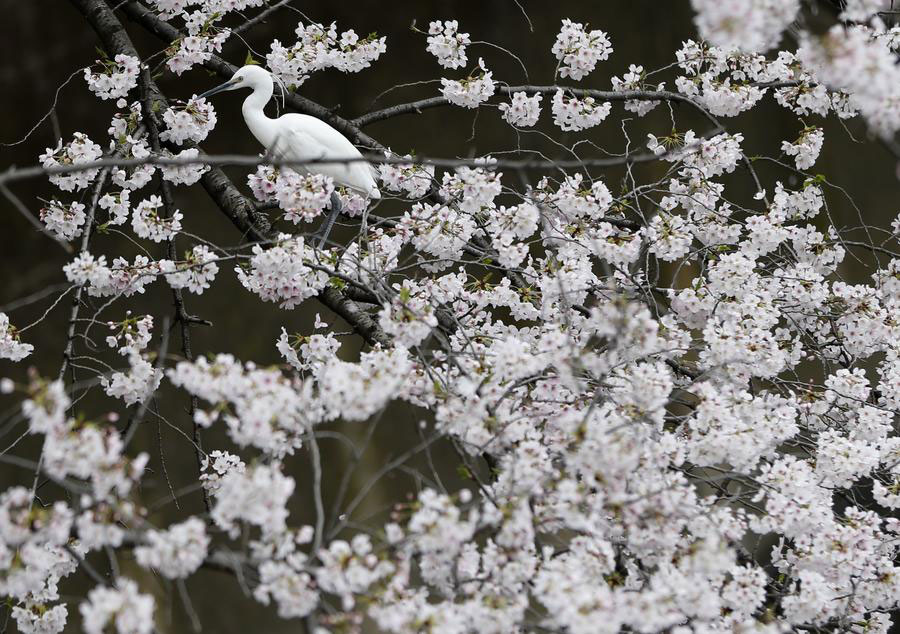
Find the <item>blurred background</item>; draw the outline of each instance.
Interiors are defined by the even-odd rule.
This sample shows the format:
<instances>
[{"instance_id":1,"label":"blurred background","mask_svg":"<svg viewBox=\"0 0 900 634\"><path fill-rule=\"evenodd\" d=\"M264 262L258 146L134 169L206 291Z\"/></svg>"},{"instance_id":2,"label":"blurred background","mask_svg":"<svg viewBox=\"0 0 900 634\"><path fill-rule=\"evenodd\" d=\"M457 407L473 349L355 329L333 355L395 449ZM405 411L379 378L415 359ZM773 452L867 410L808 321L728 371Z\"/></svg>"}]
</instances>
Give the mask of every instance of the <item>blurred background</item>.
<instances>
[{"instance_id":1,"label":"blurred background","mask_svg":"<svg viewBox=\"0 0 900 634\"><path fill-rule=\"evenodd\" d=\"M634 63L651 70L670 64L683 40L696 37L688 1L614 0L587 3L582 0L469 2L442 0L402 2L298 0L293 3L309 20L387 37L387 51L372 67L354 75L330 70L314 74L299 91L348 119L384 106L439 94L439 77L461 78L483 57L495 79L511 84L553 84L556 61L549 51L564 17L607 31L615 53L579 84L609 90L611 75L621 76ZM98 59L96 33L66 0L2 1L0 88L3 101L0 123L0 168L34 165L42 151L80 130L105 147L114 104L93 98L79 70ZM581 147L582 157L600 157L625 150L627 133L633 144L643 145L647 134L668 135L672 126L665 106L639 121L616 104L607 122L578 136L552 126L549 95L544 97L542 120L536 131L519 135L501 120L496 109L439 108L374 124L365 131L397 152L449 158L501 153L520 147L542 150L549 157L563 157L560 147L585 138L597 147ZM316 312L341 332L348 327L314 300L285 312L242 289L230 267L224 264L212 288L200 297L185 293L188 312L215 324L191 330L195 355L229 352L262 365L281 361L274 346L281 329L311 335ZM898 213L897 161L856 120L845 123L812 117L807 123L826 127L825 147L815 169L843 189L827 188L828 209L837 226L873 225L887 228ZM351 519L363 526L383 524L392 505L424 484L408 472L394 471L366 490L379 466L422 441L424 412L393 406L383 413L355 468L345 444L322 439L326 509L332 507L342 478L348 473L348 500L359 494L361 503ZM58 245L34 229L8 201L0 198L0 307L20 329L38 319L50 306L55 294L24 304L19 300L65 283L61 268L70 258ZM199 494L193 490L172 501L172 493L197 482L194 452L172 427L148 414L132 447L151 454L150 471L137 495L150 510L149 520L160 527L203 510ZM301 626L246 598L231 576L202 570L186 582L193 606L207 632L295 632ZM0 375L23 381L29 366L54 379L60 365L70 304L67 298L22 337L36 349L26 361L15 365L0 360ZM768 98L750 114L726 122L731 132L743 131L747 155L778 155L781 140L795 140L801 130L798 120ZM242 236L212 204L200 185L175 189L186 230L221 245L239 245ZM494 47L476 43L469 48L469 69L443 70L425 49L425 34L430 20L456 19L473 40L495 44L517 55L529 73L526 77L517 59ZM226 43L222 56L239 65L249 52L262 61L273 38L290 46L301 14L284 8L261 25ZM260 149L242 121L238 92L214 98L219 124L202 146L208 153L257 153ZM190 631L190 620L176 588L122 558L122 570L157 597L160 633ZM155 315L157 328L172 310L172 297L165 283L155 283L141 296L113 304L99 318L121 320L126 309ZM440 475L440 484L452 491L464 485L457 472L460 461L449 445L438 444L409 462L411 469ZM286 459L287 472L299 482L291 507L292 526L314 520L306 451ZM169 99L185 99L222 82L199 67L179 77L165 72L157 82ZM35 216L47 198L72 199L41 179L12 184L12 191ZM174 426L190 431L186 396L162 389L153 406ZM9 424L19 399L0 398L0 452L18 440L25 427ZM138 249L122 236L103 235L91 242L93 252L133 258ZM142 57L160 53L167 45L121 16ZM71 630L77 627L76 597L92 584L79 572L62 584L62 594L69 595ZM95 388L77 407L89 417L101 419L113 402ZM848 257L840 274L850 281L871 276L871 263L863 253ZM777 178L796 188L800 182L784 169L760 162L758 168L770 193ZM32 481L29 471L0 464L0 489ZM752 191L748 174L740 169L728 179L730 197L748 199ZM362 445L372 423L336 423L330 427ZM679 129L708 130L696 114L683 107L675 110ZM205 449L234 449L220 427L204 433ZM35 459L39 446L26 437L10 453ZM605 179L613 194L620 190L621 169L592 173ZM358 355L360 340L350 335L339 354L350 361ZM227 169L232 179L248 195L245 169ZM403 204L388 202L379 209L387 215L403 213ZM661 166L641 166L640 177L661 176ZM349 241L353 227L342 227L331 237ZM54 113L22 140L52 106L58 90ZM41 493L52 500L62 495L49 484ZM152 184L131 198L135 201L155 192ZM177 354L181 344L176 330L169 350ZM155 256L164 257L164 245L150 245ZM515 174L504 185L521 187ZM659 78L673 88L671 73ZM192 246L181 238L179 253ZM88 376L75 368L76 379Z\"/></svg>"}]
</instances>

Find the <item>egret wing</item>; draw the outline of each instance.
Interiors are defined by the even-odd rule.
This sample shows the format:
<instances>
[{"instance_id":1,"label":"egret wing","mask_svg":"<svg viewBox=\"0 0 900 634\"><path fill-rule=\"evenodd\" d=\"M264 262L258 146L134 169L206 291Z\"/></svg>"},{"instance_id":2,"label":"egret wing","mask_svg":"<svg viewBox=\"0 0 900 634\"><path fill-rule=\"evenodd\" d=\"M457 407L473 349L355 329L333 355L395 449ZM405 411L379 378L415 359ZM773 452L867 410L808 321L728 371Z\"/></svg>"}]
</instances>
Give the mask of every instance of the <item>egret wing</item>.
<instances>
[{"instance_id":1,"label":"egret wing","mask_svg":"<svg viewBox=\"0 0 900 634\"><path fill-rule=\"evenodd\" d=\"M295 113L291 113L281 117L288 123L284 127L290 133L289 150L295 160L334 158L338 159L361 158L362 154L345 136L323 121L312 116ZM334 164L323 163L310 166L309 171L326 174L332 177L337 184L343 185L370 195L378 192L373 169L365 160L350 163Z\"/></svg>"}]
</instances>

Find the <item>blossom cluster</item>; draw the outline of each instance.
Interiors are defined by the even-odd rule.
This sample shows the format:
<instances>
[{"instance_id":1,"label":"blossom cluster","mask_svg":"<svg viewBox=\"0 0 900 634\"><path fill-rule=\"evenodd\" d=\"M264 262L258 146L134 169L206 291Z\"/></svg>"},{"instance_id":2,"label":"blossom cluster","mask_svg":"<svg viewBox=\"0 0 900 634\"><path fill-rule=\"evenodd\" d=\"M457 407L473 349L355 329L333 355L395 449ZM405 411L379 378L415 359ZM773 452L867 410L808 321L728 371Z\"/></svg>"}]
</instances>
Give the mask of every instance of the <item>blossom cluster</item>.
<instances>
[{"instance_id":1,"label":"blossom cluster","mask_svg":"<svg viewBox=\"0 0 900 634\"><path fill-rule=\"evenodd\" d=\"M220 52L225 41L231 33L227 30L216 32L213 36L199 35L189 35L183 38L170 49L166 66L175 74L180 75L197 65L207 62L214 53Z\"/></svg>"},{"instance_id":2,"label":"blossom cluster","mask_svg":"<svg viewBox=\"0 0 900 634\"><path fill-rule=\"evenodd\" d=\"M607 118L613 106L610 102L597 102L593 97L589 96L580 99L576 97L567 97L562 89L558 89L553 96L552 109L555 124L565 131L580 131L597 125Z\"/></svg>"},{"instance_id":3,"label":"blossom cluster","mask_svg":"<svg viewBox=\"0 0 900 634\"><path fill-rule=\"evenodd\" d=\"M111 139L108 152L124 159L132 159L141 160L149 158L152 154L146 128L141 125L142 109L138 102L133 102L125 112L117 112L114 116L108 129L108 133ZM111 181L119 188L130 190L141 189L151 181L156 169L154 165L146 163L127 168L119 167L113 168L111 172Z\"/></svg>"},{"instance_id":4,"label":"blossom cluster","mask_svg":"<svg viewBox=\"0 0 900 634\"><path fill-rule=\"evenodd\" d=\"M561 29L551 50L560 64L559 75L564 78L569 77L576 81L583 78L595 69L597 63L608 59L613 49L606 33L600 30L587 31L583 24L574 22L568 19L563 19Z\"/></svg>"},{"instance_id":5,"label":"blossom cluster","mask_svg":"<svg viewBox=\"0 0 900 634\"><path fill-rule=\"evenodd\" d=\"M442 87L442 95L452 104L467 108L476 108L491 97L496 90L492 72L485 67L483 59L479 58L478 66L481 71L462 80L441 79Z\"/></svg>"},{"instance_id":6,"label":"blossom cluster","mask_svg":"<svg viewBox=\"0 0 900 634\"><path fill-rule=\"evenodd\" d=\"M207 63L214 53L220 53L224 43L231 34L230 29L220 27L216 24L225 18L229 12L260 6L264 0L155 0L156 7L162 17L169 19L178 16L183 20L188 35L175 40L166 52L166 67L178 76L197 65ZM191 5L200 5L190 11Z\"/></svg>"},{"instance_id":7,"label":"blossom cluster","mask_svg":"<svg viewBox=\"0 0 900 634\"><path fill-rule=\"evenodd\" d=\"M167 108L162 117L165 128L160 134L160 140L169 141L181 145L187 141L196 142L203 141L215 126L217 121L216 114L212 104L205 99L193 97L182 106Z\"/></svg>"},{"instance_id":8,"label":"blossom cluster","mask_svg":"<svg viewBox=\"0 0 900 634\"><path fill-rule=\"evenodd\" d=\"M535 125L539 119L540 111L540 103L543 97L539 92L531 96L524 92L514 92L509 103L500 104L499 108L502 113L503 118L512 125L518 127L530 127Z\"/></svg>"},{"instance_id":9,"label":"blossom cluster","mask_svg":"<svg viewBox=\"0 0 900 634\"><path fill-rule=\"evenodd\" d=\"M798 170L806 170L813 166L817 159L821 151L824 140L824 132L819 128L812 128L810 129L805 129L799 138L793 143L786 141L782 142L782 150L788 155L793 157Z\"/></svg>"},{"instance_id":10,"label":"blossom cluster","mask_svg":"<svg viewBox=\"0 0 900 634\"><path fill-rule=\"evenodd\" d=\"M624 73L621 78L615 76L611 78L612 88L616 91L622 92L627 91L641 91L647 88L644 83L644 70L643 66L631 64L627 73ZM645 99L647 100L626 100L624 104L625 109L635 113L639 116L643 116L657 107L660 102L655 100ZM663 91L666 83L662 82L654 86L650 87L652 90Z\"/></svg>"},{"instance_id":11,"label":"blossom cluster","mask_svg":"<svg viewBox=\"0 0 900 634\"><path fill-rule=\"evenodd\" d=\"M211 404L211 410L195 413L195 420L206 427L221 419L225 423L234 442L240 446L253 446L265 452L278 456L291 453L302 445L302 439L309 427L320 415L310 401L311 386L293 382L276 370L258 368L251 364L243 365L231 355L221 354L210 360L200 359L193 363L181 362L168 372L169 381Z\"/></svg>"},{"instance_id":12,"label":"blossom cluster","mask_svg":"<svg viewBox=\"0 0 900 634\"><path fill-rule=\"evenodd\" d=\"M464 67L467 63L466 48L471 42L469 34L458 32L459 25L456 20L442 21L432 21L429 26L426 50L437 58L439 64L444 68L453 69Z\"/></svg>"},{"instance_id":13,"label":"blossom cluster","mask_svg":"<svg viewBox=\"0 0 900 634\"><path fill-rule=\"evenodd\" d=\"M696 24L701 37L718 46L737 47L749 52L763 51L777 45L782 33L795 18L800 7L800 0L691 0L691 4L697 13Z\"/></svg>"},{"instance_id":14,"label":"blossom cluster","mask_svg":"<svg viewBox=\"0 0 900 634\"><path fill-rule=\"evenodd\" d=\"M104 68L102 72L93 72L90 67L85 69L84 76L90 90L101 99L116 99L124 97L137 85L137 79L140 69L140 63L137 57L119 54L115 56L114 60L101 60L97 62Z\"/></svg>"},{"instance_id":15,"label":"blossom cluster","mask_svg":"<svg viewBox=\"0 0 900 634\"><path fill-rule=\"evenodd\" d=\"M435 171L434 166L397 163L385 163L378 166L379 174L381 180L387 190L393 192L405 192L410 199L421 199L432 187ZM413 158L409 154L401 158Z\"/></svg>"},{"instance_id":16,"label":"blossom cluster","mask_svg":"<svg viewBox=\"0 0 900 634\"><path fill-rule=\"evenodd\" d=\"M21 342L19 334L16 328L11 324L8 315L0 311L0 359L9 359L13 361L18 361L30 355L33 350L33 345Z\"/></svg>"},{"instance_id":17,"label":"blossom cluster","mask_svg":"<svg viewBox=\"0 0 900 634\"><path fill-rule=\"evenodd\" d=\"M280 169L269 166L259 166L255 174L248 176L248 184L258 200L265 202L277 202L280 209L284 211L284 219L296 224L303 222L309 222L317 218L331 202L331 198L335 191L335 187L331 177L321 174L303 174L291 169Z\"/></svg>"},{"instance_id":18,"label":"blossom cluster","mask_svg":"<svg viewBox=\"0 0 900 634\"><path fill-rule=\"evenodd\" d=\"M73 202L66 206L53 199L47 207L42 208L39 214L41 221L45 224L47 229L59 238L66 241L70 241L81 234L86 220L85 205L78 202Z\"/></svg>"},{"instance_id":19,"label":"blossom cluster","mask_svg":"<svg viewBox=\"0 0 900 634\"><path fill-rule=\"evenodd\" d=\"M198 245L185 254L184 258L181 262L160 261L160 270L165 273L166 282L174 289L180 289L187 288L190 292L200 295L204 290L208 289L220 269L216 263L217 257L206 245Z\"/></svg>"},{"instance_id":20,"label":"blossom cluster","mask_svg":"<svg viewBox=\"0 0 900 634\"><path fill-rule=\"evenodd\" d=\"M132 228L137 236L156 242L160 242L171 239L182 227L180 220L184 217L180 211L175 210L169 218L161 211L164 207L162 199L158 196L152 195L147 199L143 200L135 206L132 217Z\"/></svg>"},{"instance_id":21,"label":"blossom cluster","mask_svg":"<svg viewBox=\"0 0 900 634\"><path fill-rule=\"evenodd\" d=\"M120 579L116 588L97 587L88 594L88 601L80 606L84 630L88 634L101 634L114 628L119 633L130 632L136 634L148 634L154 630L154 616L155 602L152 596L140 593L136 582L129 579Z\"/></svg>"},{"instance_id":22,"label":"blossom cluster","mask_svg":"<svg viewBox=\"0 0 900 634\"><path fill-rule=\"evenodd\" d=\"M276 78L288 86L299 87L313 72L328 68L334 68L343 72L358 72L367 68L386 51L385 37L378 38L373 34L362 39L351 29L338 35L336 24L333 23L327 27L319 23L301 24L294 30L298 40L293 46L283 46L279 40L272 41L271 50L266 56L267 65Z\"/></svg>"},{"instance_id":23,"label":"blossom cluster","mask_svg":"<svg viewBox=\"0 0 900 634\"><path fill-rule=\"evenodd\" d=\"M253 247L253 253L247 269L239 266L235 268L239 280L246 289L258 295L265 301L278 301L281 308L293 308L304 300L315 295L323 289L329 280L329 274L320 267L321 255L313 248L305 244L304 238L280 233L276 247L265 249L258 245Z\"/></svg>"},{"instance_id":24,"label":"blossom cluster","mask_svg":"<svg viewBox=\"0 0 900 634\"><path fill-rule=\"evenodd\" d=\"M67 166L75 166L96 161L102 156L102 148L92 141L85 134L76 132L72 141L64 145L60 138L55 148L47 148L46 152L39 157L43 167L48 168ZM64 191L72 191L84 189L94 180L99 172L99 169L86 169L65 174L50 174L49 181Z\"/></svg>"},{"instance_id":25,"label":"blossom cluster","mask_svg":"<svg viewBox=\"0 0 900 634\"><path fill-rule=\"evenodd\" d=\"M107 224L112 225L120 225L125 224L130 216L130 189L123 189L117 193L107 192L99 199L98 204L100 208L106 210L108 214L108 219Z\"/></svg>"},{"instance_id":26,"label":"blossom cluster","mask_svg":"<svg viewBox=\"0 0 900 634\"><path fill-rule=\"evenodd\" d=\"M181 164L169 165L164 165L160 167L162 178L171 183L177 185L192 185L199 181L205 173L209 171L209 167L203 164L197 148L189 148L174 154L167 151L162 151L162 156L183 162Z\"/></svg>"},{"instance_id":27,"label":"blossom cluster","mask_svg":"<svg viewBox=\"0 0 900 634\"><path fill-rule=\"evenodd\" d=\"M198 518L191 518L182 523L171 526L164 531L151 530L146 533L147 544L135 548L135 558L141 566L157 570L167 578L185 578L198 569L205 559L210 540L206 533L205 524Z\"/></svg>"},{"instance_id":28,"label":"blossom cluster","mask_svg":"<svg viewBox=\"0 0 900 634\"><path fill-rule=\"evenodd\" d=\"M860 112L873 130L884 136L890 136L900 128L900 88L896 85L900 72L895 63L895 55L886 39L873 37L869 29L858 25L845 30L834 27L818 39L806 38L796 55L815 79L833 89L839 89L850 93L852 108Z\"/></svg>"},{"instance_id":29,"label":"blossom cluster","mask_svg":"<svg viewBox=\"0 0 900 634\"><path fill-rule=\"evenodd\" d=\"M842 19L854 21L846 25L838 24L820 35L801 31L800 45L796 51L780 50L773 61L757 54L776 46L783 31L795 20L801 7L799 0L756 0L744 2L740 0L691 0L697 13L695 21L701 36L714 45L711 51L713 59L720 58L724 51L731 59L732 71L730 80L715 79L710 86L705 73L691 80L715 100L724 102L721 107L727 113L746 110L763 91L753 84L782 81L790 85L776 89L778 101L802 115L808 112L824 114L830 110L845 118L860 112L873 130L884 137L900 129L900 111L898 95L898 72L894 59L897 28L884 23L877 15L887 5L877 0L860 0L843 4ZM725 70L717 59L718 74ZM699 55L694 60L705 60L707 55Z\"/></svg>"}]
</instances>

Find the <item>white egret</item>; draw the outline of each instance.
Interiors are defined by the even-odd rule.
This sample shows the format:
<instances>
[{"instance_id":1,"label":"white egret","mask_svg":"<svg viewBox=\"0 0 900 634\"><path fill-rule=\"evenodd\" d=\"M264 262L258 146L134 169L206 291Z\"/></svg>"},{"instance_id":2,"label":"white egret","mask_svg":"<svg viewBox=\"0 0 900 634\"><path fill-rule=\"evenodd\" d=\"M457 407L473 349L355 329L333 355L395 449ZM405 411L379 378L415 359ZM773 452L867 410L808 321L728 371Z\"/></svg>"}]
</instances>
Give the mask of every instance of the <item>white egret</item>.
<instances>
[{"instance_id":1,"label":"white egret","mask_svg":"<svg viewBox=\"0 0 900 634\"><path fill-rule=\"evenodd\" d=\"M273 95L274 82L269 72L256 65L246 65L236 71L230 80L200 95L205 98L221 92L247 88L253 91L244 100L241 112L252 134L272 156L289 161L303 161L329 159L362 159L362 154L345 136L324 121L308 115L296 113L288 113L274 119L265 115L264 108ZM326 175L332 178L334 183L351 189L370 199L379 199L380 195L372 166L364 159L351 162L335 163L316 163L292 168L300 172ZM321 234L320 244L325 240L340 209L338 197L332 196L332 211Z\"/></svg>"}]
</instances>

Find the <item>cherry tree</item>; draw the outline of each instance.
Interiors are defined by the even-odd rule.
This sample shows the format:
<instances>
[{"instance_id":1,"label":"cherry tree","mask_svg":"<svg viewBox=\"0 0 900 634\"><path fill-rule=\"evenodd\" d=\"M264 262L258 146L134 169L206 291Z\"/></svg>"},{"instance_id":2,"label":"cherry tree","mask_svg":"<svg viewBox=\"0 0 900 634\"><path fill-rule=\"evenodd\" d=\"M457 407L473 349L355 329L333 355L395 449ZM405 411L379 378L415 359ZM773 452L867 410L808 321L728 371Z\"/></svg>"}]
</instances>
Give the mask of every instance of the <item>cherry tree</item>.
<instances>
[{"instance_id":1,"label":"cherry tree","mask_svg":"<svg viewBox=\"0 0 900 634\"><path fill-rule=\"evenodd\" d=\"M346 25L316 23L296 13L295 41L273 41L261 62L277 79L284 108L321 117L362 149L378 174L382 198L376 204L295 163L267 155L214 155L202 149L218 123L214 104L195 96L182 102L161 92L156 79L202 68L227 81L238 67L222 57L224 44L291 3L259 0L70 0L96 34L102 56L82 77L111 121L105 139L70 130L30 166L0 172L4 194L25 178L46 181L46 201L34 223L72 253L47 313L68 310L66 344L59 367L30 367L27 381L3 378L0 389L17 403L2 424L40 442L33 456L12 446L0 459L32 474L34 484L0 490L0 589L19 632L60 632L78 620L86 633L153 633L163 605L119 564L127 561L167 581L191 613L185 580L208 569L231 576L246 596L310 632L888 632L900 603L900 442L896 417L900 403L900 218L889 227L839 225L829 212L829 195L841 191L839 177L815 172L827 124L857 119L890 151L900 125L900 28L889 0L691 0L697 32L658 70L621 62L609 87L590 87L593 71L610 60L618 35L568 18L553 32L533 31L530 42L556 61L556 73L541 84L513 85L495 73L478 25L438 19L419 31L422 55L434 58L435 94L346 119L297 92L314 72L365 73L390 46L390 36L361 36ZM374 519L354 515L370 489L324 504L320 443L352 441L339 430L372 426L397 402L417 410L422 442L365 473L373 483L393 471L414 470L417 488ZM193 350L191 299L215 290L226 275L241 284L246 314L268 301L284 311L284 329L270 344L283 361L271 367L225 350ZM477 112L519 132L519 145L476 157L420 156L410 146L388 148L363 130L371 124L436 108ZM159 413L160 391L180 393L180 440L196 453L195 492L180 521L157 526L135 492L159 475L131 442L140 426ZM228 244L185 231L176 188L200 188L236 231ZM746 148L764 131L746 127L741 116L761 104L775 104L795 117L797 134L751 156ZM12 314L0 313L0 373L25 365L40 343ZM337 319L292 333L291 311L319 304ZM353 239L314 238L336 199ZM131 301L151 287L165 287L173 300L150 315L135 313ZM530 130L551 121L560 159L529 149ZM428 452L438 444L453 454L463 486L442 479ZM860 283L846 282L839 269L848 257L870 257L875 271ZM162 53L137 50L124 25L140 26L160 41ZM590 139L597 125L623 130L620 148L601 149ZM64 596L59 587L78 570L92 581L83 597ZM113 230L141 247L138 256L116 253L103 240ZM314 523L298 522L288 505L300 497L314 508ZM314 467L307 479L290 476L285 467L302 458ZM222 447L202 441L213 427L228 433ZM229 179L224 166L242 168L245 182ZM667 126L643 123L662 110Z\"/></svg>"}]
</instances>

